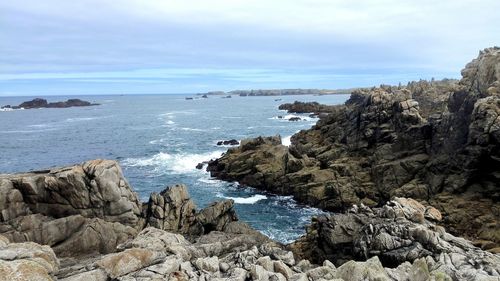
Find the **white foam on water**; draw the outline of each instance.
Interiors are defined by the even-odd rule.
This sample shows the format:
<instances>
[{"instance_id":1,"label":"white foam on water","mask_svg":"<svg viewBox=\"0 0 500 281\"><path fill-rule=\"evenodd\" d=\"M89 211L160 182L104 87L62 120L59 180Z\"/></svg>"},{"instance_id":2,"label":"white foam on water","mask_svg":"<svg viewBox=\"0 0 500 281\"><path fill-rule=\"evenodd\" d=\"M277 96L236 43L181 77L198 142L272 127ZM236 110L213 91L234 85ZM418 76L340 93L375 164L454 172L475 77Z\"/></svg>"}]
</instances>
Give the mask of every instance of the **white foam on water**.
<instances>
[{"instance_id":1,"label":"white foam on water","mask_svg":"<svg viewBox=\"0 0 500 281\"><path fill-rule=\"evenodd\" d=\"M292 135L288 136L287 136L283 138L282 137L281 143L282 141L282 145L287 146L287 147L291 145L291 139Z\"/></svg>"},{"instance_id":2,"label":"white foam on water","mask_svg":"<svg viewBox=\"0 0 500 281\"><path fill-rule=\"evenodd\" d=\"M27 127L38 128L46 128L52 126L49 124L33 124L35 125L30 125Z\"/></svg>"},{"instance_id":3,"label":"white foam on water","mask_svg":"<svg viewBox=\"0 0 500 281\"><path fill-rule=\"evenodd\" d=\"M275 120L279 120L288 121L292 118L298 118L302 119L299 121L313 121L318 118L307 116L309 115L304 115L286 114L288 115L284 115L280 116L283 118L279 118L278 116L275 116L268 119Z\"/></svg>"},{"instance_id":4,"label":"white foam on water","mask_svg":"<svg viewBox=\"0 0 500 281\"><path fill-rule=\"evenodd\" d=\"M224 151L214 151L216 152L202 153L198 154L194 153L185 153L171 154L164 152L158 153L150 157L140 158L128 158L123 160L122 164L131 167L152 167L155 172L161 174L166 173L179 174L197 172L201 172L195 168L197 164L206 161L220 157Z\"/></svg>"},{"instance_id":5,"label":"white foam on water","mask_svg":"<svg viewBox=\"0 0 500 281\"><path fill-rule=\"evenodd\" d=\"M98 117L80 117L78 118L68 118L64 121L69 122L73 122L84 121L88 121L98 119Z\"/></svg>"},{"instance_id":6,"label":"white foam on water","mask_svg":"<svg viewBox=\"0 0 500 281\"><path fill-rule=\"evenodd\" d=\"M219 186L225 183L225 182L222 181L217 179L211 178L201 177L203 178L198 178L197 181L210 185L217 186ZM223 196L219 196L217 197L221 197Z\"/></svg>"},{"instance_id":7,"label":"white foam on water","mask_svg":"<svg viewBox=\"0 0 500 281\"><path fill-rule=\"evenodd\" d=\"M217 196L222 198L229 199L233 200L236 204L254 204L259 201L262 200L267 199L267 196L259 194L257 194L253 196L245 198L243 197L233 197L225 196L219 193L218 192Z\"/></svg>"},{"instance_id":8,"label":"white foam on water","mask_svg":"<svg viewBox=\"0 0 500 281\"><path fill-rule=\"evenodd\" d=\"M191 131L202 132L207 131L206 129L192 128L186 127L182 127L184 128L180 128L181 130L186 131Z\"/></svg>"}]
</instances>

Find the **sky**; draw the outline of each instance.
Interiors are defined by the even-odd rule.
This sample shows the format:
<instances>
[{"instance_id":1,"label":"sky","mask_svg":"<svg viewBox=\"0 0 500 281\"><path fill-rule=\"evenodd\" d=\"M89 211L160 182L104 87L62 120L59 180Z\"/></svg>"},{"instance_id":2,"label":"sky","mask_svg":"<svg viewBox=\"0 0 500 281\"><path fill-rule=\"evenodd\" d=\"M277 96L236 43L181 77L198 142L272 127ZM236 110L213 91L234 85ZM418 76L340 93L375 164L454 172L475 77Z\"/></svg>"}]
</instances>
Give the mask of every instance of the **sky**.
<instances>
[{"instance_id":1,"label":"sky","mask_svg":"<svg viewBox=\"0 0 500 281\"><path fill-rule=\"evenodd\" d=\"M334 89L403 83L420 79L460 78L460 70L483 49L500 44L500 1L496 0L355 0L92 0L0 0L0 96L191 93L199 93L218 90L296 88Z\"/></svg>"}]
</instances>

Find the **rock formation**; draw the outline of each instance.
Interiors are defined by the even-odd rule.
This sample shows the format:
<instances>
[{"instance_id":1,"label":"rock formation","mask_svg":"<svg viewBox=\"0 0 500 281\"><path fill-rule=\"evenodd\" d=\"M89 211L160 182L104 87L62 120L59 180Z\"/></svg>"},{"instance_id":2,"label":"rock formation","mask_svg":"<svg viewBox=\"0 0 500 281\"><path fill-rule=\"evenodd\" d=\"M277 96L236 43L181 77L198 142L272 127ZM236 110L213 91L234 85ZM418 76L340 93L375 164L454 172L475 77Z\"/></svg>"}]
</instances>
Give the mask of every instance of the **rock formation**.
<instances>
[{"instance_id":1,"label":"rock formation","mask_svg":"<svg viewBox=\"0 0 500 281\"><path fill-rule=\"evenodd\" d=\"M1 108L8 108L17 109L22 108L26 109L47 108L61 108L76 107L89 106L100 105L98 104L89 102L78 99L69 99L66 101L54 102L48 103L46 99L38 98L32 99L34 100L24 102L17 106L13 106L7 105Z\"/></svg>"},{"instance_id":2,"label":"rock formation","mask_svg":"<svg viewBox=\"0 0 500 281\"><path fill-rule=\"evenodd\" d=\"M207 168L213 176L281 194L292 195L299 201L331 211L345 211L354 205L378 206L395 197L410 197L429 204L439 209L443 215L442 223L454 234L470 238L483 247L494 251L500 242L500 185L500 47L486 49L461 72L463 77L458 83L451 81L410 83L407 87L392 87L386 86L353 92L350 99L344 105L332 107L330 113L309 130L304 130L291 137L291 147L282 146L276 138L260 138L243 141L240 147L231 149L221 158L211 162Z\"/></svg>"},{"instance_id":3,"label":"rock formation","mask_svg":"<svg viewBox=\"0 0 500 281\"><path fill-rule=\"evenodd\" d=\"M423 205L412 199L398 198L379 208L370 208L363 205L353 207L345 214L334 214L314 219L305 236L287 247L271 240L238 220L231 200L216 202L201 210L197 210L184 185L175 185L159 193L153 193L147 203L140 203L114 160L92 160L79 165L29 173L0 175L0 280L208 280L433 280L494 280L500 276L500 257L476 247L464 239L452 236L435 224L444 218L436 208ZM279 136L242 143L243 148L252 151L258 146L281 147Z\"/></svg>"},{"instance_id":4,"label":"rock formation","mask_svg":"<svg viewBox=\"0 0 500 281\"><path fill-rule=\"evenodd\" d=\"M229 140L222 140L217 142L218 147L219 146L224 145L239 145L239 141L235 139L231 139Z\"/></svg>"},{"instance_id":5,"label":"rock formation","mask_svg":"<svg viewBox=\"0 0 500 281\"><path fill-rule=\"evenodd\" d=\"M212 205L198 212L194 203L189 197L186 186L182 185L174 186L158 194L153 193L148 203L142 204L123 176L121 169L115 161L105 160L92 160L80 165L22 174L0 175L0 233L12 242L32 241L41 244L51 246L58 256L73 256L113 252L116 246L132 238L147 225L195 237L211 230L223 230L237 220L233 208L233 202L229 200Z\"/></svg>"},{"instance_id":6,"label":"rock formation","mask_svg":"<svg viewBox=\"0 0 500 281\"><path fill-rule=\"evenodd\" d=\"M323 116L324 114L329 113L336 108L336 106L328 105L324 105L317 102L304 102L296 101L293 103L288 103L280 105L279 108L281 110L287 110L288 113L312 113L315 115L319 115Z\"/></svg>"},{"instance_id":7,"label":"rock formation","mask_svg":"<svg viewBox=\"0 0 500 281\"><path fill-rule=\"evenodd\" d=\"M289 247L295 250L306 247L305 253L313 253L332 259L337 265L326 259L319 265L302 258L303 254L296 255L261 235L237 232L228 229L224 232L212 231L191 241L181 235L152 227L145 228L136 236L117 246L113 253L75 259L70 257L59 259L50 247L31 242L15 243L0 235L0 280L103 280L314 280L457 280L496 280L500 275L500 256L485 252L463 239L454 237L425 219L439 220L439 212L409 199L400 198L382 208L373 209L363 206L354 208L348 213L319 218L314 222L306 236ZM359 256L362 261L351 260L340 262L340 258ZM388 261L394 266L390 268L384 266Z\"/></svg>"}]
</instances>

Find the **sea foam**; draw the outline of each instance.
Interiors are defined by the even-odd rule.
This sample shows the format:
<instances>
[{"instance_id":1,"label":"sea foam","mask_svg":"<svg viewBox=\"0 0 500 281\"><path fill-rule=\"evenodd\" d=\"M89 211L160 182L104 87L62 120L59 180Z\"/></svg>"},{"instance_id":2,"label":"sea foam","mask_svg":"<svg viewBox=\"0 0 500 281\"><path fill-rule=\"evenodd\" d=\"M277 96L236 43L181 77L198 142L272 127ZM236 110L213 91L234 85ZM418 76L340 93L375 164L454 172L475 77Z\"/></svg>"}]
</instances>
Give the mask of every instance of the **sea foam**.
<instances>
[{"instance_id":1,"label":"sea foam","mask_svg":"<svg viewBox=\"0 0 500 281\"><path fill-rule=\"evenodd\" d=\"M160 174L167 173L179 174L197 172L196 165L199 163L220 157L224 151L214 151L216 152L202 153L198 154L194 153L182 153L172 154L164 152L160 152L150 157L138 158L128 158L123 160L122 164L131 167L151 167L156 172Z\"/></svg>"},{"instance_id":2,"label":"sea foam","mask_svg":"<svg viewBox=\"0 0 500 281\"><path fill-rule=\"evenodd\" d=\"M259 201L262 200L267 199L267 196L259 194L257 194L253 196L245 198L246 197L233 197L225 196L218 194L217 196L227 199L231 199L232 200L237 204L254 204Z\"/></svg>"}]
</instances>

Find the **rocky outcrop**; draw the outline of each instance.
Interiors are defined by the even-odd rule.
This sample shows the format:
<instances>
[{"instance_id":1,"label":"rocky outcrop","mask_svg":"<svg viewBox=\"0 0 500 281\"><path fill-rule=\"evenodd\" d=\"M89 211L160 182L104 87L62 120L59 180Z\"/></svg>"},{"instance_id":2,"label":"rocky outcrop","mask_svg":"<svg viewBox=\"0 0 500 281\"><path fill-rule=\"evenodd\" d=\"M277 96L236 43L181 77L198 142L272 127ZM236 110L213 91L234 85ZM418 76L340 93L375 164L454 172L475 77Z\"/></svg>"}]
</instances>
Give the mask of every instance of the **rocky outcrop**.
<instances>
[{"instance_id":1,"label":"rocky outcrop","mask_svg":"<svg viewBox=\"0 0 500 281\"><path fill-rule=\"evenodd\" d=\"M490 48L481 52L478 58L469 63L462 72L463 77L458 83L451 81L410 83L407 87L382 87L355 91L345 105L333 107L330 113L309 130L304 130L291 137L292 144L287 148L277 143L263 142L266 138L242 141L254 145L230 149L222 158L211 162L207 168L213 176L281 194L293 195L299 201L331 211L346 211L354 204L370 206L380 205L395 197L409 197L435 205L443 214L443 224L454 234L470 238L493 250L500 242L500 196L499 181L500 153L500 48Z\"/></svg>"},{"instance_id":2,"label":"rocky outcrop","mask_svg":"<svg viewBox=\"0 0 500 281\"><path fill-rule=\"evenodd\" d=\"M335 106L321 104L317 102L304 102L296 101L293 103L288 103L280 105L279 108L281 110L287 110L288 113L312 113L316 115L324 114L325 113L329 113L334 110L335 110Z\"/></svg>"},{"instance_id":3,"label":"rocky outcrop","mask_svg":"<svg viewBox=\"0 0 500 281\"><path fill-rule=\"evenodd\" d=\"M423 205L412 199L398 198L383 207L371 209L363 205L352 208L346 213L319 217L313 221L306 235L288 247L275 242L237 219L232 200L216 202L198 211L184 185L175 185L159 193L153 193L147 203L141 203L124 178L116 161L94 160L75 166L22 174L1 175L0 230L0 280L270 280L433 280L493 280L500 275L500 256L486 252L463 239L452 236L433 223L444 220L442 214L435 208ZM270 137L243 143L242 148L252 151L261 146L279 147L280 137Z\"/></svg>"},{"instance_id":4,"label":"rocky outcrop","mask_svg":"<svg viewBox=\"0 0 500 281\"><path fill-rule=\"evenodd\" d=\"M363 205L359 206L355 205L347 213L324 216L315 219L305 235L290 246L297 254L317 262L327 259L338 265L346 266L354 260L365 260L376 256L384 266L396 269L387 271L394 280L416 280L411 278L413 267L420 267L428 277L433 272L450 276L454 280L488 280L488 278L498 278L500 271L500 256L486 252L473 246L469 241L446 233L443 227L436 225L442 218L438 210L432 207L426 207L413 199L397 198L380 208L370 208ZM425 278L420 280L429 280Z\"/></svg>"},{"instance_id":5,"label":"rocky outcrop","mask_svg":"<svg viewBox=\"0 0 500 281\"><path fill-rule=\"evenodd\" d=\"M69 255L73 253L85 254L96 252L107 252L113 250L119 244L136 235L143 225L143 220L140 216L141 212L141 205L136 194L132 191L124 177L118 164L113 161L95 160L79 165L47 171L40 171L24 174L0 175L0 233L13 242L33 241L42 244L52 246L59 255Z\"/></svg>"},{"instance_id":6,"label":"rocky outcrop","mask_svg":"<svg viewBox=\"0 0 500 281\"><path fill-rule=\"evenodd\" d=\"M225 145L239 145L239 141L235 139L230 139L232 140L228 140L218 141L217 144L218 146Z\"/></svg>"},{"instance_id":7,"label":"rocky outcrop","mask_svg":"<svg viewBox=\"0 0 500 281\"><path fill-rule=\"evenodd\" d=\"M406 257L399 247L405 242L402 231L391 235L386 232L366 231L370 226L364 225L364 231L355 226L354 237L371 235L374 239L363 245L371 249L368 253L373 254L373 249L382 249L382 253L388 255L384 250L396 252L396 256L409 260L391 268L383 266L384 262L376 256L360 261L351 260L337 266L326 260L319 265L304 259L297 260L293 254L282 246L258 235L234 234L213 231L191 242L181 235L150 227L144 229L134 238L118 246L116 252L85 259L58 259L49 247L29 242L25 243L10 243L4 239L0 239L0 271L6 273L6 278L19 277L34 280L123 280L311 280L360 280L495 280L500 274L499 256L484 252L462 239L451 236L443 231L435 232L429 223L422 224L410 222L408 218L415 219L413 212L420 212L421 205L406 202L401 198L401 204L397 203L383 211L373 209L371 215L367 209L351 213L352 215L372 217L383 214L388 217L378 217L384 225L371 226L383 230L385 225L390 225L396 220L406 226L413 223L409 234L420 237L417 242L410 241L406 243L430 242L424 246L436 254L413 258L418 251L408 251ZM341 237L331 236L326 245L331 242L339 242L347 236L343 232ZM352 239L345 242L344 247L352 243ZM308 244L316 248L321 244ZM397 235L402 235L400 240L396 240ZM333 226L325 225L326 229ZM393 221L389 223L389 216ZM464 252L468 258L463 257Z\"/></svg>"},{"instance_id":8,"label":"rocky outcrop","mask_svg":"<svg viewBox=\"0 0 500 281\"><path fill-rule=\"evenodd\" d=\"M227 200L213 203L201 211L197 212L195 203L190 198L185 185L175 185L161 192L160 194L152 193L149 200L146 218L146 225L171 232L183 234L190 237L203 235L213 231L224 231L232 222L236 222L238 219L233 208L234 204L232 200Z\"/></svg>"},{"instance_id":9,"label":"rocky outcrop","mask_svg":"<svg viewBox=\"0 0 500 281\"><path fill-rule=\"evenodd\" d=\"M58 256L82 256L100 253L109 253L114 251L118 245L134 237L147 225L193 237L215 230L223 231L227 227L231 225L233 229L239 229L243 232L248 231L244 224L232 224L238 220L230 200L216 203L198 212L194 203L189 197L186 186L182 185L173 186L158 194L153 192L148 203L143 205L124 177L118 163L108 160L92 160L79 165L21 174L0 175L0 234L14 242L25 242L30 241L50 246Z\"/></svg>"},{"instance_id":10,"label":"rocky outcrop","mask_svg":"<svg viewBox=\"0 0 500 281\"><path fill-rule=\"evenodd\" d=\"M7 108L17 109L22 108L26 109L47 108L61 108L76 107L91 106L100 105L96 103L92 103L78 99L68 99L67 101L53 102L49 103L46 99L36 98L30 101L26 101L17 106L4 106Z\"/></svg>"}]
</instances>

